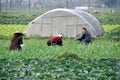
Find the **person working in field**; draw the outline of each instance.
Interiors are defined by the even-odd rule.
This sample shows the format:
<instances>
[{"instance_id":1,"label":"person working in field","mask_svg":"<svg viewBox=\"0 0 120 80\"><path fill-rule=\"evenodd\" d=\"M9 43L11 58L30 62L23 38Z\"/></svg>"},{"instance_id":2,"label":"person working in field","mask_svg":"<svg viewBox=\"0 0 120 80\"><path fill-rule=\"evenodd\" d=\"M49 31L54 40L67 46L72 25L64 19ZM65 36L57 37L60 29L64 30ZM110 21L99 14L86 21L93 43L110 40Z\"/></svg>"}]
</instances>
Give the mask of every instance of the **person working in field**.
<instances>
[{"instance_id":1,"label":"person working in field","mask_svg":"<svg viewBox=\"0 0 120 80\"><path fill-rule=\"evenodd\" d=\"M15 50L21 50L23 46L23 42L22 38L23 34L19 32L18 32L14 33L14 34L11 40L11 45L10 43L9 49L10 51Z\"/></svg>"},{"instance_id":2,"label":"person working in field","mask_svg":"<svg viewBox=\"0 0 120 80\"><path fill-rule=\"evenodd\" d=\"M82 28L81 33L82 31L82 36L80 36L76 39L78 40L82 43L87 44L89 44L92 40L91 34L88 32L86 28Z\"/></svg>"},{"instance_id":3,"label":"person working in field","mask_svg":"<svg viewBox=\"0 0 120 80\"><path fill-rule=\"evenodd\" d=\"M62 35L57 35L55 36L54 36L48 39L47 44L48 46L52 46L57 45L62 46L63 45L62 42Z\"/></svg>"}]
</instances>

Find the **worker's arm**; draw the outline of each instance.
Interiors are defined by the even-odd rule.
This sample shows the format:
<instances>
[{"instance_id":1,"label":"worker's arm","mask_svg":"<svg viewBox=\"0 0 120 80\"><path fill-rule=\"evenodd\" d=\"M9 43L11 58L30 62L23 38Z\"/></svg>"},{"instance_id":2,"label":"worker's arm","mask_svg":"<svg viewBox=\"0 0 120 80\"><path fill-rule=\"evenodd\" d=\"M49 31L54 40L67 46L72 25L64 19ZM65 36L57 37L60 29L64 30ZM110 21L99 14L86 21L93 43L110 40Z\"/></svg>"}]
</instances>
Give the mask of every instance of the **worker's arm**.
<instances>
[{"instance_id":1,"label":"worker's arm","mask_svg":"<svg viewBox=\"0 0 120 80\"><path fill-rule=\"evenodd\" d=\"M78 36L77 35L76 40L81 40L83 38L84 34L82 34Z\"/></svg>"}]
</instances>

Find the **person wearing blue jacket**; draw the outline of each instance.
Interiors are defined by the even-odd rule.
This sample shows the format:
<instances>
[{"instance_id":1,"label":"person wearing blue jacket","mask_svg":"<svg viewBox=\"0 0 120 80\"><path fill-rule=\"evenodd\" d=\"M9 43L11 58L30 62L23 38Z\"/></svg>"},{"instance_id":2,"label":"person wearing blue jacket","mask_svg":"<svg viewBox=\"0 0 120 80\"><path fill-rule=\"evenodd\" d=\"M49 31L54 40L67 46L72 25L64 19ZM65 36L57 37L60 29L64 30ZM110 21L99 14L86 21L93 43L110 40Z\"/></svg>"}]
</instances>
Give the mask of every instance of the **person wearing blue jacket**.
<instances>
[{"instance_id":1,"label":"person wearing blue jacket","mask_svg":"<svg viewBox=\"0 0 120 80\"><path fill-rule=\"evenodd\" d=\"M82 28L81 32L82 30L82 36L76 39L78 40L82 43L87 44L89 44L92 40L91 34L88 32L86 28Z\"/></svg>"}]
</instances>

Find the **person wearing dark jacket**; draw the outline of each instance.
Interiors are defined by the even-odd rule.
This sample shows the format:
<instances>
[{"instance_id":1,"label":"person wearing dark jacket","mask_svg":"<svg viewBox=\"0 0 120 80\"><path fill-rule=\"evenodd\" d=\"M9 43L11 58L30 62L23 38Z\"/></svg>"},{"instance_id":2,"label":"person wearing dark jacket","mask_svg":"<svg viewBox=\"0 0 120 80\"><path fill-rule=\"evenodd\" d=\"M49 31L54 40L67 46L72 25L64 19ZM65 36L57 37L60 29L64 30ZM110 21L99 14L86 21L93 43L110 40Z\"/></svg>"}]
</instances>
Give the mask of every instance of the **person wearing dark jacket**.
<instances>
[{"instance_id":1,"label":"person wearing dark jacket","mask_svg":"<svg viewBox=\"0 0 120 80\"><path fill-rule=\"evenodd\" d=\"M48 39L47 44L48 46L52 46L57 45L62 46L63 45L62 42L62 35L57 35L55 36L54 36Z\"/></svg>"},{"instance_id":2,"label":"person wearing dark jacket","mask_svg":"<svg viewBox=\"0 0 120 80\"><path fill-rule=\"evenodd\" d=\"M9 49L10 51L15 50L21 50L23 45L23 41L22 38L23 34L19 32L15 33L14 34L14 35L11 40L11 45L10 43Z\"/></svg>"},{"instance_id":3,"label":"person wearing dark jacket","mask_svg":"<svg viewBox=\"0 0 120 80\"><path fill-rule=\"evenodd\" d=\"M82 28L81 32L82 30L82 36L76 39L78 40L82 43L89 44L92 40L91 34L88 32L86 28Z\"/></svg>"}]
</instances>

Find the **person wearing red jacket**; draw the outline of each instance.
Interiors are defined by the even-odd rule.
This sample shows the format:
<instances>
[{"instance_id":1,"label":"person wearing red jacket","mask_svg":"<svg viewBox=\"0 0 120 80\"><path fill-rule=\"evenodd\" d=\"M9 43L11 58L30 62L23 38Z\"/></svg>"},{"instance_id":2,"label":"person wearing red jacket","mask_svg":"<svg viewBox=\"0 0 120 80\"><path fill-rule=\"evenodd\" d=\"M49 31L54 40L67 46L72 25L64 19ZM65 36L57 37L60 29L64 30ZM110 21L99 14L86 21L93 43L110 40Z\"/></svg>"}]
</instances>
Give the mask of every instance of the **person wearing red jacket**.
<instances>
[{"instance_id":1,"label":"person wearing red jacket","mask_svg":"<svg viewBox=\"0 0 120 80\"><path fill-rule=\"evenodd\" d=\"M57 45L62 46L63 45L62 42L62 35L57 35L55 36L54 36L48 39L47 44L48 46L52 46Z\"/></svg>"}]
</instances>

